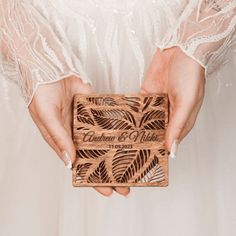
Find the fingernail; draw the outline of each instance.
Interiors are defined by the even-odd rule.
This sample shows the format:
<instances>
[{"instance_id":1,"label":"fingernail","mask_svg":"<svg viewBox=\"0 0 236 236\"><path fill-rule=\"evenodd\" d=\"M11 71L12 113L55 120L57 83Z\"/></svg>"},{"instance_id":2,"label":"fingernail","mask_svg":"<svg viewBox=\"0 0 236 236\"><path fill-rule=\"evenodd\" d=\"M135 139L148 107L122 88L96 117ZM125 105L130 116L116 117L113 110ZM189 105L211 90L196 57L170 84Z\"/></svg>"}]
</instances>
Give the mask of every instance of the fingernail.
<instances>
[{"instance_id":1,"label":"fingernail","mask_svg":"<svg viewBox=\"0 0 236 236\"><path fill-rule=\"evenodd\" d=\"M172 144L169 156L170 158L175 159L176 157L178 146L178 141L176 140L174 140Z\"/></svg>"},{"instance_id":2,"label":"fingernail","mask_svg":"<svg viewBox=\"0 0 236 236\"><path fill-rule=\"evenodd\" d=\"M72 168L72 164L69 153L67 151L63 151L62 156L62 160L64 161L66 168L71 169Z\"/></svg>"}]
</instances>

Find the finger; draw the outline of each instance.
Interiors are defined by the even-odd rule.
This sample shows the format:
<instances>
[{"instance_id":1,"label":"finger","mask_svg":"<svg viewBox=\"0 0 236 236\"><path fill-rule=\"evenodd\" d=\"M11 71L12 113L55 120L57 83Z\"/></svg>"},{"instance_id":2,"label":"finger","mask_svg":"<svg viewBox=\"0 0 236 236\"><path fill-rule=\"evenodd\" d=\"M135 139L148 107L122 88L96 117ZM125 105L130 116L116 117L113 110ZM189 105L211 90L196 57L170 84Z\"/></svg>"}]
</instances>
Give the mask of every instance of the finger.
<instances>
[{"instance_id":1,"label":"finger","mask_svg":"<svg viewBox=\"0 0 236 236\"><path fill-rule=\"evenodd\" d=\"M195 104L193 100L187 100L186 98L176 97L176 98L173 105L172 104L172 109L170 112L170 118L168 126L166 130L165 139L166 148L170 151L171 151L171 147L175 140L176 142L177 140L177 145L179 142L181 133L185 126L190 116L194 109Z\"/></svg>"},{"instance_id":2,"label":"finger","mask_svg":"<svg viewBox=\"0 0 236 236\"><path fill-rule=\"evenodd\" d=\"M94 187L95 190L101 194L105 196L110 196L113 192L113 191L112 187Z\"/></svg>"},{"instance_id":3,"label":"finger","mask_svg":"<svg viewBox=\"0 0 236 236\"><path fill-rule=\"evenodd\" d=\"M52 148L57 154L69 169L72 167L69 164L68 166L68 161L64 159L66 158L62 156L61 157L61 152L57 145L56 144L53 139L48 132L44 125L32 114L31 115L37 126L44 139Z\"/></svg>"},{"instance_id":4,"label":"finger","mask_svg":"<svg viewBox=\"0 0 236 236\"><path fill-rule=\"evenodd\" d=\"M71 164L75 161L76 156L76 152L75 147L73 143L73 141L68 131L67 132L65 121L62 120L62 116L58 108L53 106L49 109L51 114L47 114L41 113L39 117L40 121L46 129L51 139L53 139L54 143L55 143L59 150L59 154L60 158L64 161L68 168L70 168Z\"/></svg>"},{"instance_id":5,"label":"finger","mask_svg":"<svg viewBox=\"0 0 236 236\"><path fill-rule=\"evenodd\" d=\"M40 120L37 119L37 115L36 117L33 113L30 112L30 114L34 122L38 128L41 134L44 139L52 148L59 156L60 152L60 151L57 146L53 140L50 136L46 129L40 121Z\"/></svg>"},{"instance_id":6,"label":"finger","mask_svg":"<svg viewBox=\"0 0 236 236\"><path fill-rule=\"evenodd\" d=\"M183 140L192 129L193 128L196 121L197 117L202 105L202 102L200 102L194 107L193 111L190 116L189 119L186 124L184 128L181 133L180 138L180 143Z\"/></svg>"},{"instance_id":7,"label":"finger","mask_svg":"<svg viewBox=\"0 0 236 236\"><path fill-rule=\"evenodd\" d=\"M130 192L130 188L128 187L114 187L113 189L118 193L122 195L127 196Z\"/></svg>"}]
</instances>

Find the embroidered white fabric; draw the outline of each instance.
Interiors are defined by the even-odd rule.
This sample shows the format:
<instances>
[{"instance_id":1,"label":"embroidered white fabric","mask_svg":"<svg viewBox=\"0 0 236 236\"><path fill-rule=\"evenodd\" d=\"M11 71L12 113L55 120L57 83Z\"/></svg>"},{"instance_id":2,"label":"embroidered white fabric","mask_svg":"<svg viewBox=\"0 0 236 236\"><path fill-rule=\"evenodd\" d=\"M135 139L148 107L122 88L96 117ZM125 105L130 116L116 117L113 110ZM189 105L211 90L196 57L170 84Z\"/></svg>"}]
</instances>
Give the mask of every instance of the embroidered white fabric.
<instances>
[{"instance_id":1,"label":"embroidered white fabric","mask_svg":"<svg viewBox=\"0 0 236 236\"><path fill-rule=\"evenodd\" d=\"M165 49L174 46L179 46L187 55L191 57L199 63L205 68L205 74L207 79L210 74L217 71L230 60L236 49L236 0L194 0L192 1L186 1L186 5L183 6L182 12L177 20L176 24L169 28L160 46L161 49Z\"/></svg>"},{"instance_id":2,"label":"embroidered white fabric","mask_svg":"<svg viewBox=\"0 0 236 236\"><path fill-rule=\"evenodd\" d=\"M97 56L99 71L103 70L104 80L109 81L109 77L113 76L116 81L121 81L119 71L124 53L119 51L118 41L121 34L138 64L139 70L137 76L141 83L148 61L143 60L145 51L153 52L158 46L162 50L174 46L179 46L182 50L205 68L206 78L212 73L217 71L220 67L228 62L235 50L236 36L235 32L236 16L236 0L177 0L173 1L155 0L144 1L136 0L127 1L123 0L104 0L100 1L96 0L79 1L71 0L40 0L0 0L0 71L4 76L17 83L20 87L25 101L29 105L38 85L57 81L70 75L79 76L84 82L93 84L95 79L89 73L89 59L92 54ZM78 32L70 32L70 24L77 24ZM108 74L107 63L111 65L112 71ZM148 45L142 45L147 39L151 43ZM69 35L78 35L74 38Z\"/></svg>"}]
</instances>

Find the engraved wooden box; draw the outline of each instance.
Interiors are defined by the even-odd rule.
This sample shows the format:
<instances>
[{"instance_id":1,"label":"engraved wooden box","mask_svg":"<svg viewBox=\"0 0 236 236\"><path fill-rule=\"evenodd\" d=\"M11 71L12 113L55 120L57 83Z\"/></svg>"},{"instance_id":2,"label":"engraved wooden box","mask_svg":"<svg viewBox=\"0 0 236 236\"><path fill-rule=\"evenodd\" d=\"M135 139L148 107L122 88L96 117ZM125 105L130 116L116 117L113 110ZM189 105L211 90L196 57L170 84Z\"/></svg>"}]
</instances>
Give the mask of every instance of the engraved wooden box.
<instances>
[{"instance_id":1,"label":"engraved wooden box","mask_svg":"<svg viewBox=\"0 0 236 236\"><path fill-rule=\"evenodd\" d=\"M164 137L169 117L169 103L167 94L159 94L149 93L144 95L139 93L133 94L94 94L75 94L73 102L73 141L76 147L76 160L73 165L72 170L72 183L74 187L93 186L168 186L168 152L165 147L164 142Z\"/></svg>"}]
</instances>

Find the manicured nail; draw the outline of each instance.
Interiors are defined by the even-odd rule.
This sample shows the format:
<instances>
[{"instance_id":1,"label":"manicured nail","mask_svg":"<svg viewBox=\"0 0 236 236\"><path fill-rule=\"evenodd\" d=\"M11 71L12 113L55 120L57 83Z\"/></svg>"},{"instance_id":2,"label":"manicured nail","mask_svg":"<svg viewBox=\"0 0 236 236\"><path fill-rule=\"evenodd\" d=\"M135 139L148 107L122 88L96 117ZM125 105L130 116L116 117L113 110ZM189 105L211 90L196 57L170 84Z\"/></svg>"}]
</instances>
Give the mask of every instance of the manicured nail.
<instances>
[{"instance_id":1,"label":"manicured nail","mask_svg":"<svg viewBox=\"0 0 236 236\"><path fill-rule=\"evenodd\" d=\"M72 164L69 153L67 151L63 151L62 156L62 160L64 161L66 168L71 169L72 168Z\"/></svg>"},{"instance_id":2,"label":"manicured nail","mask_svg":"<svg viewBox=\"0 0 236 236\"><path fill-rule=\"evenodd\" d=\"M169 157L173 159L177 158L176 157L178 146L178 141L176 140L174 140L172 144Z\"/></svg>"}]
</instances>

